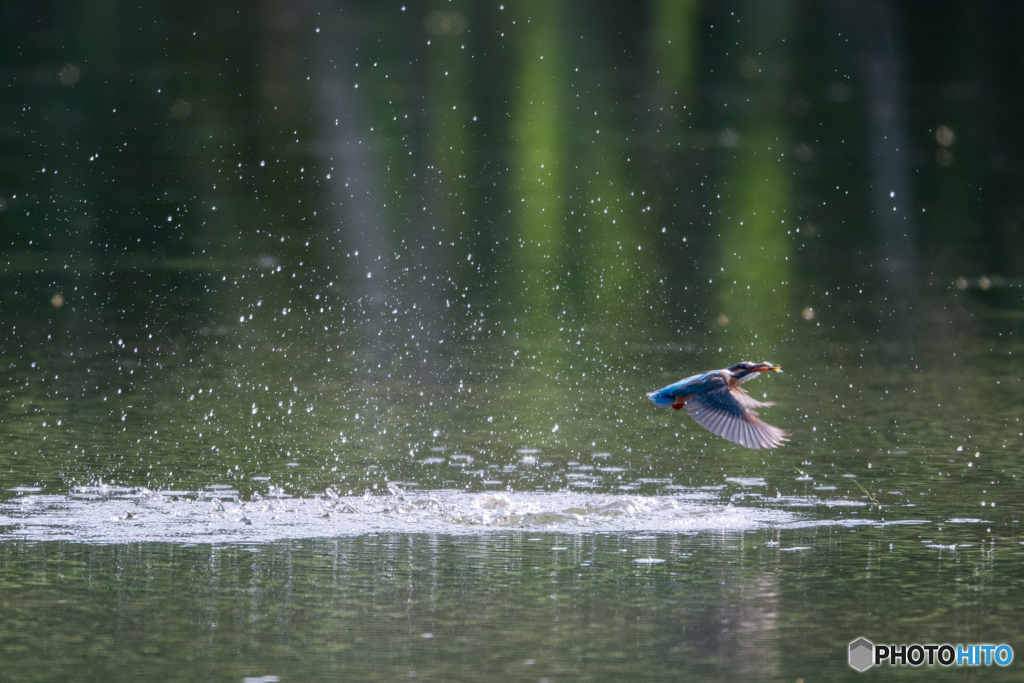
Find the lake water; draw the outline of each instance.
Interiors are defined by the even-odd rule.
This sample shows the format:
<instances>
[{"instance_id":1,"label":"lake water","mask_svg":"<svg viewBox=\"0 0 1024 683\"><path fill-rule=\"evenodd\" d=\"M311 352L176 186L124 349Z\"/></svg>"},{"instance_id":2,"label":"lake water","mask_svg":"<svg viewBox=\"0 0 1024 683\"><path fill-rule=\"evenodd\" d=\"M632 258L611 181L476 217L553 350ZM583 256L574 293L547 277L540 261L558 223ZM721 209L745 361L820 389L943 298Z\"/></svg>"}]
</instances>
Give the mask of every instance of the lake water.
<instances>
[{"instance_id":1,"label":"lake water","mask_svg":"<svg viewBox=\"0 0 1024 683\"><path fill-rule=\"evenodd\" d=\"M141 7L44 2L20 5L1 29L0 189L0 680L490 680L543 681L855 679L847 644L861 636L879 644L1007 644L1019 652L1024 550L1021 516L1024 296L1020 55L1001 52L1019 33L1021 16L998 4L977 12L940 2L919 18L912 8L878 1L811 8L795 3L379 4L311 1L299 3L147 3ZM707 433L682 411L658 410L644 394L681 378L742 360L771 361L784 369L744 385L792 440L774 451L747 450ZM889 678L1019 680L1017 660L1006 666L881 666Z\"/></svg>"}]
</instances>

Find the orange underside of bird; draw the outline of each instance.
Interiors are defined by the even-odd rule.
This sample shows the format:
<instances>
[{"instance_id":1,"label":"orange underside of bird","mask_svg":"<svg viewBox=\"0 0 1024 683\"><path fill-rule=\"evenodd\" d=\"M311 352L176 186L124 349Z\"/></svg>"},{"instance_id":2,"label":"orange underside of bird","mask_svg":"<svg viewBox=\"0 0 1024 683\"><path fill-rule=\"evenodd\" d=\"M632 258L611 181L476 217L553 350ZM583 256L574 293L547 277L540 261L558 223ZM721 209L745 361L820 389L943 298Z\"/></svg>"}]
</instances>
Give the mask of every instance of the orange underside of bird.
<instances>
[{"instance_id":1,"label":"orange underside of bird","mask_svg":"<svg viewBox=\"0 0 1024 683\"><path fill-rule=\"evenodd\" d=\"M701 373L684 379L647 395L658 407L672 407L675 411L685 407L696 422L713 433L735 443L753 449L776 448L789 439L790 433L761 421L754 409L775 405L769 402L761 402L749 396L740 385L766 371L782 372L780 366L769 363L755 363L744 361L723 369Z\"/></svg>"}]
</instances>

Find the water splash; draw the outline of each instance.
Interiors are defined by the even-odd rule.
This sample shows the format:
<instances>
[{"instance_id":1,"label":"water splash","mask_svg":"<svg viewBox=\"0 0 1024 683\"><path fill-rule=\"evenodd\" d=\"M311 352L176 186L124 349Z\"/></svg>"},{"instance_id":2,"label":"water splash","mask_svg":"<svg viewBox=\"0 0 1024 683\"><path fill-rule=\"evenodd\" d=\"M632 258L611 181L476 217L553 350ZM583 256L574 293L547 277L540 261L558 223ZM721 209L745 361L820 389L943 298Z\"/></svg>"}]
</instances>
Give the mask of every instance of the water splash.
<instances>
[{"instance_id":1,"label":"water splash","mask_svg":"<svg viewBox=\"0 0 1024 683\"><path fill-rule=\"evenodd\" d=\"M313 497L292 497L278 487L269 486L266 495L255 494L251 501L243 501L236 490L223 487L194 491L88 486L79 487L66 495L47 495L30 492L0 504L0 539L65 540L99 544L148 542L229 543L271 542L286 539L335 537L379 533L418 533L468 535L511 530L575 533L632 532L657 533L690 533L719 530L742 531L768 528L879 523L871 519L823 518L821 511L865 506L860 501L828 501L806 496L770 498L749 494L726 496L717 487L674 490L673 494L651 496L578 492L497 492L469 493L455 490L407 491L391 483L387 495L340 496L331 489Z\"/></svg>"}]
</instances>

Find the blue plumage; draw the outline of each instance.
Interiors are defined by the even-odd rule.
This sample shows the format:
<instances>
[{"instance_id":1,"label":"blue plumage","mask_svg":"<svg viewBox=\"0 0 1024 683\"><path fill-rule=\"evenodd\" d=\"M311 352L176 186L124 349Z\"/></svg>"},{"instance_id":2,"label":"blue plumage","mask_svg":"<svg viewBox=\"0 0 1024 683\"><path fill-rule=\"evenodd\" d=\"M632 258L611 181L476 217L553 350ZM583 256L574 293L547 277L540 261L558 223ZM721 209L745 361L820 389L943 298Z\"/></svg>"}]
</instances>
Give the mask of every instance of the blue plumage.
<instances>
[{"instance_id":1,"label":"blue plumage","mask_svg":"<svg viewBox=\"0 0 1024 683\"><path fill-rule=\"evenodd\" d=\"M678 398L700 392L707 378L721 371L713 371L692 376L676 382L665 387L657 391L648 393L647 397L660 407L667 407L671 406L676 402Z\"/></svg>"}]
</instances>

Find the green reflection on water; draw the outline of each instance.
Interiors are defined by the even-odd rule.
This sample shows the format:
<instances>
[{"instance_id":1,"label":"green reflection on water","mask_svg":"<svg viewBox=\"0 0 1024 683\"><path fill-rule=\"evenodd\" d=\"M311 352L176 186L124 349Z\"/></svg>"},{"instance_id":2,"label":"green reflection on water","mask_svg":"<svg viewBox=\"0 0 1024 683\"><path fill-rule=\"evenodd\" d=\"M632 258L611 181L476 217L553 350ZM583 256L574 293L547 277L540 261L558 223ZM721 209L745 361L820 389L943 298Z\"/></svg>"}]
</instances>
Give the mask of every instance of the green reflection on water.
<instances>
[{"instance_id":1,"label":"green reflection on water","mask_svg":"<svg viewBox=\"0 0 1024 683\"><path fill-rule=\"evenodd\" d=\"M654 3L653 17L651 23L653 50L658 68L659 83L664 90L664 99L677 107L693 104L692 95L697 69L699 4L691 0L677 2L663 0Z\"/></svg>"},{"instance_id":2,"label":"green reflection on water","mask_svg":"<svg viewBox=\"0 0 1024 683\"><path fill-rule=\"evenodd\" d=\"M821 155L846 143L823 131L800 161L789 161L792 142L807 134L790 115L843 127L850 121L850 93L815 72L794 71L805 19L751 5L740 12L753 19L710 33L711 19L694 5L656 4L616 39L596 40L578 10L540 3L513 11L442 8L399 19L367 10L362 30L335 15L322 23L338 52L306 52L298 33L317 28L312 16L250 15L191 40L186 32L168 46L169 71L146 72L152 99L111 91L119 54L87 52L77 84L18 92L29 102L17 119L47 153L29 154L23 137L14 150L20 174L5 175L11 243L3 259L4 442L6 487L42 485L53 491L100 480L162 488L236 482L249 494L265 476L303 493L380 487L390 478L430 485L565 487L568 464L607 451L627 474L595 483L606 490L636 485L642 472L679 485L715 484L732 474L763 474L779 489L790 486L796 464L828 457L830 468L866 476L868 453L920 452L922 459L886 470L925 494L950 447L995 454L1001 475L1017 451L1011 397L1017 390L1002 363L1017 351L1019 282L1009 276L943 279L976 263L947 270L930 243L929 294L916 300L918 332L880 325L896 312L845 257L870 241L852 227L870 224L870 214L852 200L835 210L801 163L848 186L871 183L856 152L827 165ZM779 403L768 419L795 431L792 444L772 455L749 453L710 437L683 416L653 410L643 393L685 375L730 363L747 354L783 361L788 374L755 385ZM930 168L921 193L954 204L957 217L971 214L961 164ZM89 124L74 158L65 155L66 128L41 124L55 101ZM432 448L473 452L480 464L468 475L422 466ZM738 92L732 114L707 105L715 87ZM516 470L524 447L558 470ZM125 49L146 64L164 58L144 39ZM420 65L403 40L421 33L431 43ZM813 218L821 232L790 234L790 224ZM322 62L315 85L295 55ZM610 9L593 20L604 28L628 19ZM950 498L990 497L981 481ZM107 14L96 14L90 32L114 32ZM257 31L265 44L230 40L240 29ZM246 67L221 73L219 49ZM479 25L504 39L484 50ZM29 69L35 58L5 55L15 69ZM424 110L404 114L421 87ZM641 60L650 60L658 77L644 81ZM740 51L717 49L720 40L744 43ZM154 35L171 31L156 15ZM922 229L949 236L940 223Z\"/></svg>"},{"instance_id":3,"label":"green reflection on water","mask_svg":"<svg viewBox=\"0 0 1024 683\"><path fill-rule=\"evenodd\" d=\"M743 91L749 96L734 130L724 129L719 141L728 148L735 148L735 160L722 182L722 268L718 277L722 308L720 320L732 344L774 352L788 335L793 319L789 290L793 275L790 257L791 229L795 226L791 216L792 194L788 131L785 121L787 106L785 99L786 83L778 74L787 62L785 37L790 34L786 5L773 7L752 3L749 8L753 20L733 30L738 38L749 46L738 61L739 78L746 82Z\"/></svg>"},{"instance_id":4,"label":"green reflection on water","mask_svg":"<svg viewBox=\"0 0 1024 683\"><path fill-rule=\"evenodd\" d=\"M525 16L537 16L525 26L519 52L517 100L513 113L513 136L516 153L517 179L514 183L519 195L515 213L519 215L522 227L517 246L524 309L531 312L528 329L545 329L550 325L554 287L562 270L566 213L567 140L569 129L564 76L567 66L562 57L560 5L539 1L522 8Z\"/></svg>"}]
</instances>

